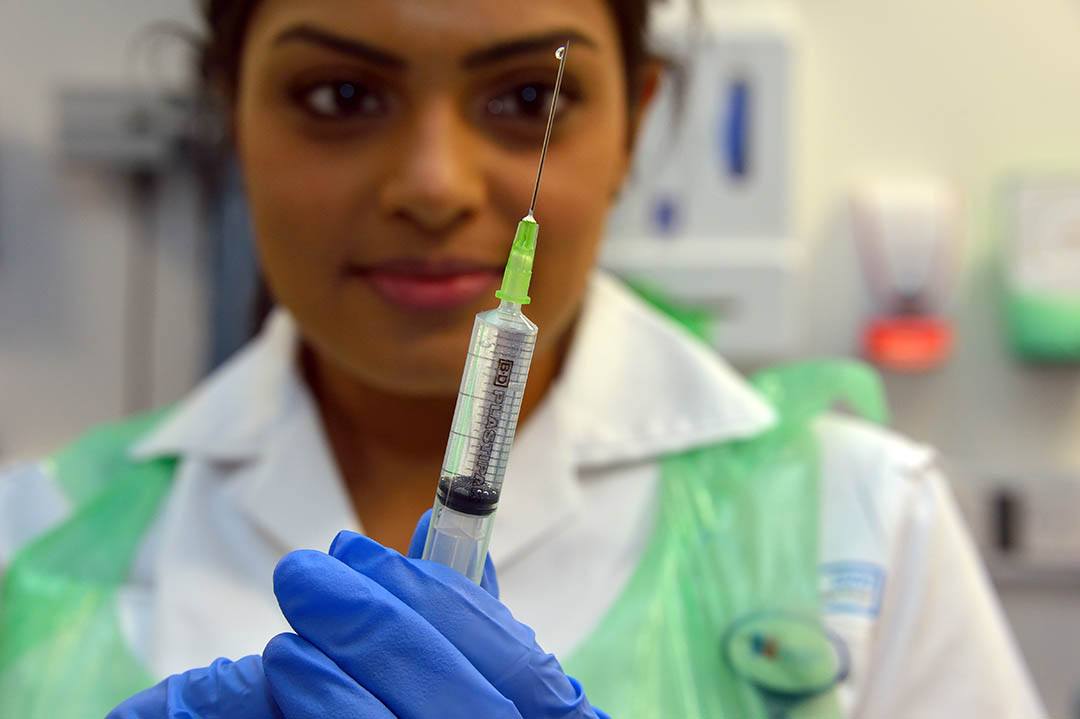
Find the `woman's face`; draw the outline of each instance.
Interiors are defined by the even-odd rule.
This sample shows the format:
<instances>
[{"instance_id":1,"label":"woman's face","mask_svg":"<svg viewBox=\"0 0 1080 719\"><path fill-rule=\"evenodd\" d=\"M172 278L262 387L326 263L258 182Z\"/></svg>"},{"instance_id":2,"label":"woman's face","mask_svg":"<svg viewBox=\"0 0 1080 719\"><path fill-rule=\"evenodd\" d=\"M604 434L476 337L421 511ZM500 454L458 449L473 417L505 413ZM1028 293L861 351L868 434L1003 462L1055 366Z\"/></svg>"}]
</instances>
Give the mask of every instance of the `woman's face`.
<instances>
[{"instance_id":1,"label":"woman's face","mask_svg":"<svg viewBox=\"0 0 1080 719\"><path fill-rule=\"evenodd\" d=\"M567 331L579 305L603 229L605 216L627 168L629 119L620 42L607 0L303 0L267 0L256 10L244 49L234 122L263 268L274 295L297 319L305 339L321 358L382 391L418 396L456 393L474 314L491 307L517 223L528 209L557 66L554 51L565 37L572 40L536 214L541 227L528 314L541 328L539 350L552 347Z\"/></svg>"}]
</instances>

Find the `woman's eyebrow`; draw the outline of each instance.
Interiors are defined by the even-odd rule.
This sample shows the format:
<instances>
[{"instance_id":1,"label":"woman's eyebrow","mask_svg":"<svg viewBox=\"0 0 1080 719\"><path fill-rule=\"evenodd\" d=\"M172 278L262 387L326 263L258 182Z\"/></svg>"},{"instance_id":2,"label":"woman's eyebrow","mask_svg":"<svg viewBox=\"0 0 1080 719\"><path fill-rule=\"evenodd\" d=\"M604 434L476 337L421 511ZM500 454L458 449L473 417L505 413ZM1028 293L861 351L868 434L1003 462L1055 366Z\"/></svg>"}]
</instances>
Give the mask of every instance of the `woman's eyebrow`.
<instances>
[{"instance_id":1,"label":"woman's eyebrow","mask_svg":"<svg viewBox=\"0 0 1080 719\"><path fill-rule=\"evenodd\" d=\"M344 37L308 24L301 24L290 27L279 34L274 41L275 45L298 42L320 46L333 51L363 59L371 63L391 69L405 69L408 64L405 59L357 39Z\"/></svg>"},{"instance_id":2,"label":"woman's eyebrow","mask_svg":"<svg viewBox=\"0 0 1080 719\"><path fill-rule=\"evenodd\" d=\"M468 54L461 63L464 67L471 68L500 61L518 55L553 50L569 41L573 44L595 48L597 44L594 40L578 31L568 29L554 31L508 40Z\"/></svg>"},{"instance_id":3,"label":"woman's eyebrow","mask_svg":"<svg viewBox=\"0 0 1080 719\"><path fill-rule=\"evenodd\" d=\"M276 36L274 45L297 42L319 46L340 53L350 55L389 69L404 69L409 65L404 58L360 40L339 35L309 24L297 24L286 29ZM463 67L472 68L498 62L519 55L553 50L568 41L575 45L595 48L597 44L592 38L578 31L569 29L549 32L507 40L466 55L462 61Z\"/></svg>"}]
</instances>

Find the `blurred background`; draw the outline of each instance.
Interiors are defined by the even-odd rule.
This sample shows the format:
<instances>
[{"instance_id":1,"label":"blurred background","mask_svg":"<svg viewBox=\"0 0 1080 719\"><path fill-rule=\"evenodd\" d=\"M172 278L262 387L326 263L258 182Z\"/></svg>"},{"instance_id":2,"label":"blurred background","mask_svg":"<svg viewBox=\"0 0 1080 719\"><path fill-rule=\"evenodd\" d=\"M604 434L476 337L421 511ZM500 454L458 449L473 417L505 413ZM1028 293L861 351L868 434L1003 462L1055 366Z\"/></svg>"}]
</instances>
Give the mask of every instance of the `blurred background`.
<instances>
[{"instance_id":1,"label":"blurred background","mask_svg":"<svg viewBox=\"0 0 1080 719\"><path fill-rule=\"evenodd\" d=\"M719 351L744 369L805 356L862 356L882 368L897 429L938 447L1052 716L1080 718L1080 0L706 0L706 20L688 31L684 7L672 1L657 19L655 46L676 61L688 99L681 108L670 82L646 125L634 177L613 217L604 261L612 270L657 289L690 311L705 311ZM0 0L0 464L44 454L94 424L178 399L247 337L254 298L253 260L242 194L205 111L190 92L191 49L182 34L199 28L192 0Z\"/></svg>"}]
</instances>

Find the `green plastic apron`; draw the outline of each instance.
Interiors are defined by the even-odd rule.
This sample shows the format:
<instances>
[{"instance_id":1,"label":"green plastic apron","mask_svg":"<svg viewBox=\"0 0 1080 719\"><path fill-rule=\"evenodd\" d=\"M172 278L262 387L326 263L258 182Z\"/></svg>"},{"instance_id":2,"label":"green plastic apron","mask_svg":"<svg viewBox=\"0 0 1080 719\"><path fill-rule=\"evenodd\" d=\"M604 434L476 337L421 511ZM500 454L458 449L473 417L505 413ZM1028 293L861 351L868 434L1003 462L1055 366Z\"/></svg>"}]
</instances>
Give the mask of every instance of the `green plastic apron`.
<instances>
[{"instance_id":1,"label":"green plastic apron","mask_svg":"<svg viewBox=\"0 0 1080 719\"><path fill-rule=\"evenodd\" d=\"M0 594L0 719L83 719L103 716L122 699L151 685L154 681L129 650L119 627L116 595L128 576L140 541L170 488L176 462L171 459L136 464L127 459L127 449L159 420L161 412L93 431L50 460L48 469L72 502L73 516L16 553L6 572Z\"/></svg>"},{"instance_id":2,"label":"green plastic apron","mask_svg":"<svg viewBox=\"0 0 1080 719\"><path fill-rule=\"evenodd\" d=\"M670 457L662 462L657 522L641 561L623 593L582 646L566 662L568 671L581 681L593 703L621 719L632 717L822 719L840 716L834 689L849 668L846 646L822 626L818 589L820 491L818 446L811 422L838 401L870 418L883 421L885 412L877 375L856 363L810 363L779 368L759 374L752 382L779 413L775 428L750 440L730 442Z\"/></svg>"},{"instance_id":3,"label":"green plastic apron","mask_svg":"<svg viewBox=\"0 0 1080 719\"><path fill-rule=\"evenodd\" d=\"M567 668L580 678L594 704L619 717L823 718L839 716L832 690L845 669L843 647L821 627L817 596L818 460L809 422L838 398L872 416L880 416L880 395L873 374L858 365L796 365L759 375L755 386L779 409L780 424L761 437L672 456L662 461L658 519L643 559L623 593L595 631L571 657ZM131 462L126 452L163 416L159 413L91 433L52 459L51 470L72 501L74 515L21 550L9 565L0 593L0 719L81 719L104 715L117 703L155 682L124 641L117 619L117 592L128 577L139 543L170 490L176 459Z\"/></svg>"}]
</instances>

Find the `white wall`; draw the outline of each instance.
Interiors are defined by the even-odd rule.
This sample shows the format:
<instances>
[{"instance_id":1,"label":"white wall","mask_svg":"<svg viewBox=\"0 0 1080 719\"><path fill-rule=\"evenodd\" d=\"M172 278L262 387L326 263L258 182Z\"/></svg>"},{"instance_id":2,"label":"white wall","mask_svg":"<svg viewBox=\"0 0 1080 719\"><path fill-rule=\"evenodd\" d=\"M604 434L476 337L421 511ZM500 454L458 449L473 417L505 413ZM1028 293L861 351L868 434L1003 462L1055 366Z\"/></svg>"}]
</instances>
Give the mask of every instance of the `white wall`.
<instances>
[{"instance_id":1,"label":"white wall","mask_svg":"<svg viewBox=\"0 0 1080 719\"><path fill-rule=\"evenodd\" d=\"M815 282L809 349L823 354L851 350L867 300L842 215L847 194L862 177L934 174L955 182L966 198L967 245L957 301L958 348L954 359L945 370L928 376L889 378L889 389L899 425L916 436L933 442L976 473L1025 474L1070 470L1080 473L1080 373L1075 369L1036 369L1009 358L1000 331L992 269L997 189L1003 179L1018 171L1066 170L1080 175L1080 0L876 0L792 0L802 12L805 34L802 80L798 197L800 233L814 245Z\"/></svg>"},{"instance_id":2,"label":"white wall","mask_svg":"<svg viewBox=\"0 0 1080 719\"><path fill-rule=\"evenodd\" d=\"M175 83L180 75L176 52L163 58L161 73L152 72L132 52L132 42L153 22L170 18L194 26L194 1L183 0L35 0L31 2L0 2L0 461L47 451L91 425L125 413L125 379L132 368L125 364L126 265L137 246L131 215L131 189L125 180L100 171L72 166L58 153L57 89L140 84L156 86ZM194 274L198 249L183 225L197 219L182 206L195 200L180 180L172 182L177 202L156 221L164 228L157 253L158 317L167 317L176 334L169 350L160 350L150 371L153 381L152 402L172 400L194 377L203 359L199 277Z\"/></svg>"}]
</instances>

